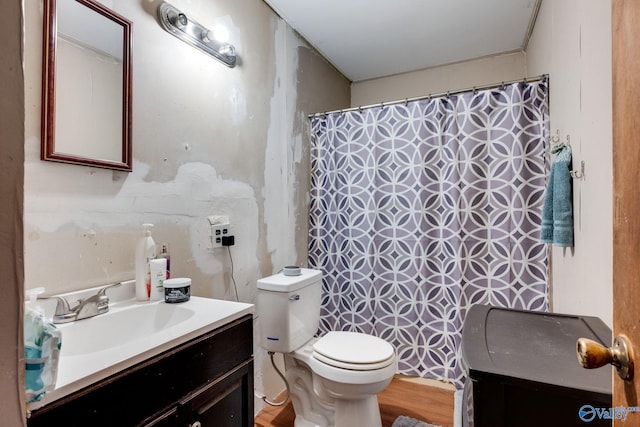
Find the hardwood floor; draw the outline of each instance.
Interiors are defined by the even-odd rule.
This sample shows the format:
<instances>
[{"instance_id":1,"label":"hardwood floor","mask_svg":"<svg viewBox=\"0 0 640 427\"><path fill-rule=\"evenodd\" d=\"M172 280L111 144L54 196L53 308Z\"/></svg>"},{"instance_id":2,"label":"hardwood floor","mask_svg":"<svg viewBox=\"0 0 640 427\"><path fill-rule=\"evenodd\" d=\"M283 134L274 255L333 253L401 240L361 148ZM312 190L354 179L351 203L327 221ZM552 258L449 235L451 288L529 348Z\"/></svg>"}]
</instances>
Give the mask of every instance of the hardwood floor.
<instances>
[{"instance_id":1,"label":"hardwood floor","mask_svg":"<svg viewBox=\"0 0 640 427\"><path fill-rule=\"evenodd\" d=\"M427 385L411 381L401 377L395 377L391 383L378 397L383 427L391 427L392 423L398 416L403 415L443 427L453 427L454 395L454 388ZM282 407L266 407L256 416L255 427L293 427L295 417L292 405L290 401Z\"/></svg>"}]
</instances>

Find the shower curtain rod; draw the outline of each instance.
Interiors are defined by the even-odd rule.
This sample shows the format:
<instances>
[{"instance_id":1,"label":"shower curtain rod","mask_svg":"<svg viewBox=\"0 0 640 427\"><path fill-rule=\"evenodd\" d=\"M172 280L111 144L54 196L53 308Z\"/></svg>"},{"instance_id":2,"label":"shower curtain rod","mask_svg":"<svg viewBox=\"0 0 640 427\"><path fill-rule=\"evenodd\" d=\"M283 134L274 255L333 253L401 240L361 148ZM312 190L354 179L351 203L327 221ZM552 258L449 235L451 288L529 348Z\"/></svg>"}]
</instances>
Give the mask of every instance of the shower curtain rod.
<instances>
[{"instance_id":1,"label":"shower curtain rod","mask_svg":"<svg viewBox=\"0 0 640 427\"><path fill-rule=\"evenodd\" d=\"M309 114L308 118L324 116L335 113L341 113L367 109L377 107L381 107L411 102L426 99L440 98L441 97L455 95L468 92L493 89L520 82L529 83L539 81L546 81L548 78L548 74L544 74L533 78L527 78L508 81L469 88L456 90L416 97L403 99L394 101L384 102L362 106L317 113Z\"/></svg>"}]
</instances>

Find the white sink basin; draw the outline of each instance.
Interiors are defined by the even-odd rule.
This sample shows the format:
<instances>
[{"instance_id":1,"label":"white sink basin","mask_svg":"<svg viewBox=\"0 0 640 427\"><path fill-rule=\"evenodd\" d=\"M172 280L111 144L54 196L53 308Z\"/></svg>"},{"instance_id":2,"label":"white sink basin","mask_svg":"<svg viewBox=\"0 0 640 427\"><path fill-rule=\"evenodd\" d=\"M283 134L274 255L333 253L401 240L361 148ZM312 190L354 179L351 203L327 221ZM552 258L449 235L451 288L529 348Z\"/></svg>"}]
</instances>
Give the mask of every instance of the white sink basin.
<instances>
[{"instance_id":1,"label":"white sink basin","mask_svg":"<svg viewBox=\"0 0 640 427\"><path fill-rule=\"evenodd\" d=\"M108 313L58 326L62 336L62 342L55 390L46 393L41 401L28 404L30 410L36 409L163 352L204 334L253 312L255 307L251 304L197 297L192 296L189 301L176 304L168 304L163 301L155 302L136 302L134 298L112 303Z\"/></svg>"},{"instance_id":2,"label":"white sink basin","mask_svg":"<svg viewBox=\"0 0 640 427\"><path fill-rule=\"evenodd\" d=\"M155 334L166 333L168 329L179 326L183 322L188 321L196 314L192 309L174 304L156 303L141 305L130 305L118 311L114 310L92 318L65 324L60 327L63 345L61 351L61 357L74 356L102 351L122 346L129 345L134 341L150 337Z\"/></svg>"}]
</instances>

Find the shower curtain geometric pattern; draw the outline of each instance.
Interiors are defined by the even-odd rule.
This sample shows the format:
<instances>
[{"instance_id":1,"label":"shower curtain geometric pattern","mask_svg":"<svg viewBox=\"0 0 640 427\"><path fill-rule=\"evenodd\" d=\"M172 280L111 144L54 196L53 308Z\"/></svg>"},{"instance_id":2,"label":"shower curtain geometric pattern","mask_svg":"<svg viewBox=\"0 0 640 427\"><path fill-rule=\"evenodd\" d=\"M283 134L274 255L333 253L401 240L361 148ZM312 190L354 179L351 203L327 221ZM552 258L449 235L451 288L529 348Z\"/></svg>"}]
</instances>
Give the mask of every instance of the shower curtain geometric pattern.
<instances>
[{"instance_id":1,"label":"shower curtain geometric pattern","mask_svg":"<svg viewBox=\"0 0 640 427\"><path fill-rule=\"evenodd\" d=\"M546 81L516 83L493 89L314 117L311 124L312 158L310 215L309 266L324 271L320 332L345 330L369 333L389 341L397 351L400 373L444 380L461 389L465 376L460 353L461 331L467 308L476 303L541 311L548 310L547 246L538 240L547 170L548 118Z\"/></svg>"}]
</instances>

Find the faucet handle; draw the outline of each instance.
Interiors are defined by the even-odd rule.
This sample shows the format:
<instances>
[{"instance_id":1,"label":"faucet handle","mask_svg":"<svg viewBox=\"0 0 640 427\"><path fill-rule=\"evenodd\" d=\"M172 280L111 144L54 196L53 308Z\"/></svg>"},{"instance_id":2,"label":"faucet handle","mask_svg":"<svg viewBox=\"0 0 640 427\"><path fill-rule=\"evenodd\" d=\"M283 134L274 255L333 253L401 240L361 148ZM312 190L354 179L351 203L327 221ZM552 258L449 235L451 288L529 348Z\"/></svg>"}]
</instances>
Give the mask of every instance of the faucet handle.
<instances>
[{"instance_id":1,"label":"faucet handle","mask_svg":"<svg viewBox=\"0 0 640 427\"><path fill-rule=\"evenodd\" d=\"M53 319L56 324L62 323L66 323L75 320L77 313L71 309L68 302L64 297L58 296L47 297L49 298L53 298L57 299L56 308Z\"/></svg>"},{"instance_id":2,"label":"faucet handle","mask_svg":"<svg viewBox=\"0 0 640 427\"><path fill-rule=\"evenodd\" d=\"M106 291L111 288L120 286L123 283L119 282L111 285L108 285L100 289L97 294L93 297L95 300L96 307L98 314L106 313L109 309L109 299L106 294Z\"/></svg>"},{"instance_id":3,"label":"faucet handle","mask_svg":"<svg viewBox=\"0 0 640 427\"><path fill-rule=\"evenodd\" d=\"M114 284L108 285L100 289L97 294L100 297L106 297L106 291L111 288L121 286L122 283L120 282Z\"/></svg>"},{"instance_id":4,"label":"faucet handle","mask_svg":"<svg viewBox=\"0 0 640 427\"><path fill-rule=\"evenodd\" d=\"M54 298L57 300L55 314L58 315L62 315L70 312L71 311L70 306L68 302L64 297L58 296L53 296L49 298Z\"/></svg>"}]
</instances>

